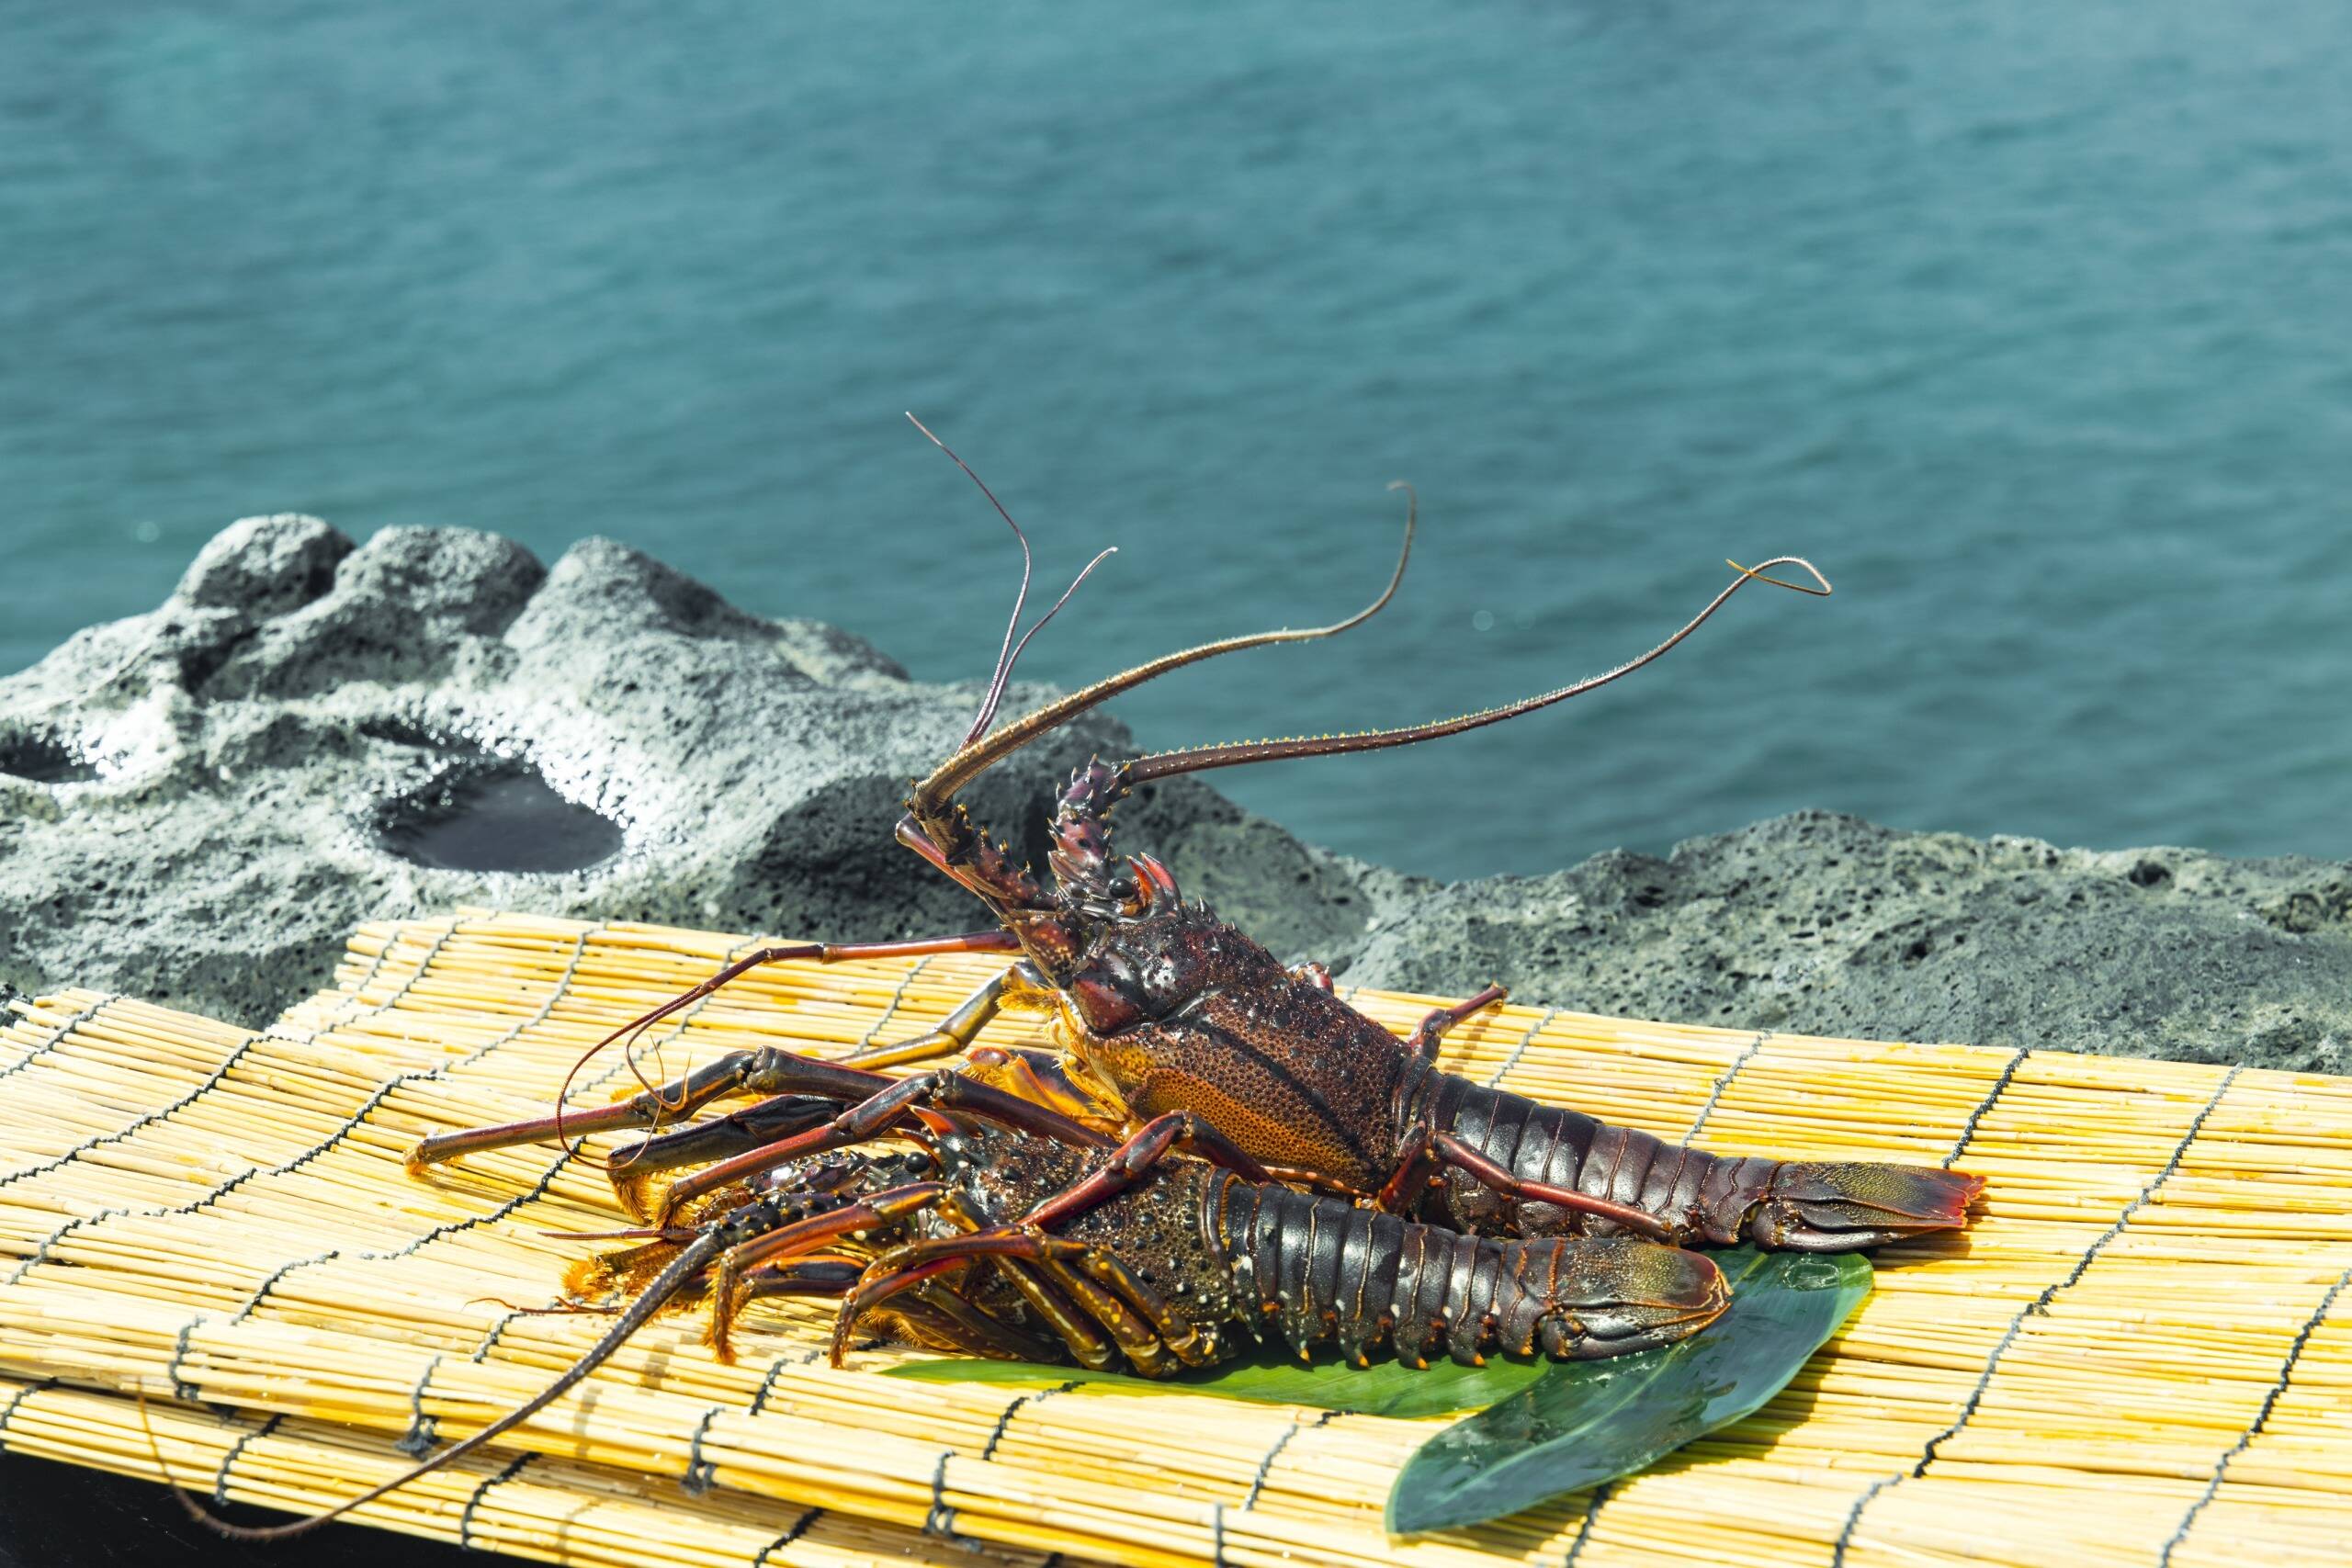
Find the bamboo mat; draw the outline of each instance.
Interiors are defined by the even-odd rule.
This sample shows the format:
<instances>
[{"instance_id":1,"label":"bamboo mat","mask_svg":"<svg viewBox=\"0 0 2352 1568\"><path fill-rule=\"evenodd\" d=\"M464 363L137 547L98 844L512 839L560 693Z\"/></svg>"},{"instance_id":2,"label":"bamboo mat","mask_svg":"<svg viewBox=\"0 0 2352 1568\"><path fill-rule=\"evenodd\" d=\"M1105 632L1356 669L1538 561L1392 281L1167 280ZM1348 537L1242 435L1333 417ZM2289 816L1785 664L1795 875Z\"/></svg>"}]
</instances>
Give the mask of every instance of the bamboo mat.
<instances>
[{"instance_id":1,"label":"bamboo mat","mask_svg":"<svg viewBox=\"0 0 2352 1568\"><path fill-rule=\"evenodd\" d=\"M658 1321L579 1391L480 1456L360 1512L361 1520L550 1561L590 1563L1064 1562L1540 1564L2343 1563L2352 1543L2352 1079L2021 1051L1759 1035L1507 1007L1453 1032L1445 1066L1720 1151L1953 1162L1990 1178L1987 1212L1967 1235L1881 1252L1877 1291L1839 1337L1767 1408L1636 1478L1475 1530L1392 1542L1379 1526L1387 1484L1432 1424L1110 1389L916 1384L874 1376L897 1352L865 1349L841 1372L823 1365L818 1308L762 1305L729 1369L702 1350L693 1317ZM755 941L669 929L471 913L362 929L329 989L260 1034L89 991L24 1001L0 1035L0 1441L11 1450L177 1481L204 1495L307 1510L381 1478L434 1438L461 1436L527 1396L602 1329L601 1318L537 1314L582 1247L539 1235L610 1224L616 1211L594 1165L541 1146L472 1157L422 1182L402 1175L400 1155L424 1131L540 1113L574 1055L616 1022L692 984ZM827 1055L933 1024L1001 960L943 958L761 970L650 1033L643 1066L661 1074L763 1039ZM1429 1000L1365 991L1353 1002L1401 1032ZM631 1079L615 1056L582 1073L574 1103L600 1103ZM983 1038L1019 1043L1031 1026L1011 1020Z\"/></svg>"}]
</instances>

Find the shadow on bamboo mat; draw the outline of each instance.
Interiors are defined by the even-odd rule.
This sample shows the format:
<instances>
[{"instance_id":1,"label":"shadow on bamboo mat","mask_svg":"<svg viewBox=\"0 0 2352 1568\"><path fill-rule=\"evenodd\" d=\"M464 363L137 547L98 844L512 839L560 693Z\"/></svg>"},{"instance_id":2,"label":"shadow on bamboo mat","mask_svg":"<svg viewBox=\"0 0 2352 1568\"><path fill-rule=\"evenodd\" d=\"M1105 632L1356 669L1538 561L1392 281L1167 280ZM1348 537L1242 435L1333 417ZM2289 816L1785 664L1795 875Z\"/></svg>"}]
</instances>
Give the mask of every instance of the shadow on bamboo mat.
<instances>
[{"instance_id":1,"label":"shadow on bamboo mat","mask_svg":"<svg viewBox=\"0 0 2352 1568\"><path fill-rule=\"evenodd\" d=\"M284 1568L322 1562L355 1568L482 1568L481 1553L361 1526L334 1525L295 1549L229 1541L190 1520L170 1494L152 1483L43 1460L0 1454L0 1568ZM286 1516L241 1506L230 1515L239 1522L271 1523Z\"/></svg>"}]
</instances>

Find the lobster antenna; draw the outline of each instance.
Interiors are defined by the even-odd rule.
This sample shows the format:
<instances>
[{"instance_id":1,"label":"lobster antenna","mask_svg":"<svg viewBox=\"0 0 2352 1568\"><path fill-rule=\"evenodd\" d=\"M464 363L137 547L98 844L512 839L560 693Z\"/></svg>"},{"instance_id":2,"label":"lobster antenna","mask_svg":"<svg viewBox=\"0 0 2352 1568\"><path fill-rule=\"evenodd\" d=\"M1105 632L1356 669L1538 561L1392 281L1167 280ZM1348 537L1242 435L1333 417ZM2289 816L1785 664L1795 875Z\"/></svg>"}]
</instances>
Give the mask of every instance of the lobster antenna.
<instances>
[{"instance_id":1,"label":"lobster antenna","mask_svg":"<svg viewBox=\"0 0 2352 1568\"><path fill-rule=\"evenodd\" d=\"M247 1541L276 1540L304 1534L484 1447L558 1400L607 1359L672 1297L726 1247L726 1232L714 1225L680 1252L646 1288L601 1338L537 1394L474 1434L424 1461L397 1476L323 1511L290 1522L268 1527L242 1527L216 1517L176 1483L173 1491L191 1517L228 1539Z\"/></svg>"},{"instance_id":2,"label":"lobster antenna","mask_svg":"<svg viewBox=\"0 0 2352 1568\"><path fill-rule=\"evenodd\" d=\"M1220 655L1272 644L1313 640L1334 636L1360 625L1389 604L1405 573L1417 525L1418 496L1409 483L1397 479L1388 487L1407 492L1408 508L1397 560L1387 585L1369 605L1343 620L1320 627L1276 630L1226 638L1169 654L1103 680L1032 711L985 739L974 737L913 789L911 800L921 810L935 810L979 774L1017 750L1107 700L1171 671Z\"/></svg>"},{"instance_id":3,"label":"lobster antenna","mask_svg":"<svg viewBox=\"0 0 2352 1568\"><path fill-rule=\"evenodd\" d=\"M1808 561L1797 557L1778 557L1753 569L1727 561L1739 574L1694 616L1657 647L1602 673L1544 694L1441 721L1365 732L1218 744L1149 755L1124 765L1121 783L1129 786L1173 775L1280 759L1354 752L1413 744L1494 724L1555 704L1612 682L1657 660L1692 633L1744 584L1753 580L1814 596L1827 596L1832 591L1827 580ZM1771 567L1798 566L1814 580L1815 586L1768 576Z\"/></svg>"},{"instance_id":4,"label":"lobster antenna","mask_svg":"<svg viewBox=\"0 0 2352 1568\"><path fill-rule=\"evenodd\" d=\"M1108 556L1117 553L1116 547L1110 547L1097 553L1080 571L1054 604L1014 645L997 673L972 730L967 737L967 743L983 733L994 716L1019 658L1034 636L1058 613L1095 568Z\"/></svg>"},{"instance_id":5,"label":"lobster antenna","mask_svg":"<svg viewBox=\"0 0 2352 1568\"><path fill-rule=\"evenodd\" d=\"M956 464L981 491L1014 533L1023 557L1021 581L982 708L961 743L967 746L985 732L1013 658L1017 656L1014 638L1025 604L1032 573L1032 555L1025 533L976 472L910 410L904 414L921 433Z\"/></svg>"},{"instance_id":6,"label":"lobster antenna","mask_svg":"<svg viewBox=\"0 0 2352 1568\"><path fill-rule=\"evenodd\" d=\"M1116 553L1115 546L1097 553L1049 610L1015 642L1012 636L1018 628L1031 579L1032 558L1025 534L975 471L910 411L905 416L970 478L1015 534L1023 556L1022 581L989 687L979 711L960 745L967 746L985 734L996 713L1017 660L1030 640L1062 608L1091 572L1108 555Z\"/></svg>"}]
</instances>

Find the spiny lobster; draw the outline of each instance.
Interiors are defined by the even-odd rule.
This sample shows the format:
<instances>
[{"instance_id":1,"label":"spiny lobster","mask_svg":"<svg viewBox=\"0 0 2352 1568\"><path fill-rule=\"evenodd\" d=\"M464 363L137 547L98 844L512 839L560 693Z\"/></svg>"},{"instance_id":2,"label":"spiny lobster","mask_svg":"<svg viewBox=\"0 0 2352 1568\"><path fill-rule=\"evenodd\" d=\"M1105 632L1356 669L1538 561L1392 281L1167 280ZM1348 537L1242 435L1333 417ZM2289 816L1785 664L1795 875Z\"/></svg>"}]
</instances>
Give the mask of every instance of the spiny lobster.
<instances>
[{"instance_id":1,"label":"spiny lobster","mask_svg":"<svg viewBox=\"0 0 2352 1568\"><path fill-rule=\"evenodd\" d=\"M1962 1224L1983 1181L1966 1173L1910 1166L1721 1157L1437 1070L1433 1057L1446 1030L1504 995L1498 987L1430 1013L1404 1043L1340 1000L1319 964L1290 968L1202 905L1184 902L1169 870L1147 853L1114 858L1108 819L1138 785L1205 770L1416 744L1526 715L1619 679L1675 648L1750 580L1826 596L1828 581L1801 557L1779 557L1739 574L1663 643L1595 677L1453 719L1366 732L1212 745L1080 767L1060 796L1051 828L1048 885L973 824L956 795L989 768L1099 704L1179 668L1248 649L1337 636L1379 611L1393 597L1409 558L1417 508L1408 505L1403 547L1386 589L1363 612L1329 626L1235 637L1163 656L1049 703L989 733L1015 660L1102 557L1016 642L1028 582L1026 537L978 476L941 443L1023 541L1023 584L979 711L957 751L910 789L897 839L980 899L998 921L993 929L922 941L767 946L617 1031L605 1043L649 1027L760 964L960 952L1018 954L1018 960L922 1037L848 1058L869 1066L907 1063L968 1050L983 1024L1007 1006L1051 1013L1062 1060L997 1050L974 1053L966 1074L1118 1132L1173 1109L1199 1112L1240 1150L1285 1179L1479 1233L1533 1236L1631 1229L1663 1240L1815 1250L1851 1250ZM646 1144L632 1179L724 1152L733 1156L673 1183L656 1213L771 1166L868 1134L872 1115L855 1107L825 1127L783 1130L775 1107L760 1107ZM793 1094L798 1067L746 1051L601 1112L557 1114L555 1125L653 1125L726 1096ZM1767 575L1780 566L1801 569L1811 583Z\"/></svg>"},{"instance_id":2,"label":"spiny lobster","mask_svg":"<svg viewBox=\"0 0 2352 1568\"><path fill-rule=\"evenodd\" d=\"M1173 1155L1189 1145L1236 1158L1199 1120L1182 1112L1158 1119L1105 1156L1098 1134L1040 1105L1021 1105L1008 1124L990 1124L1002 1107L943 1111L936 1101L906 1100L883 1130L913 1138L916 1150L792 1161L695 1199L678 1224L613 1235L647 1243L573 1270L572 1288L634 1287L637 1294L603 1336L540 1392L481 1431L335 1508L277 1527L237 1527L213 1518L183 1492L184 1505L220 1533L249 1541L297 1536L492 1442L574 1388L664 1307L696 1290L713 1298L710 1342L729 1359L731 1323L749 1300L777 1295L840 1298L831 1357L838 1366L854 1328L882 1329L924 1348L998 1358L1132 1369L1154 1378L1227 1360L1276 1333L1302 1356L1327 1340L1360 1366L1383 1344L1416 1368L1440 1348L1459 1363L1481 1364L1487 1352L1588 1359L1662 1346L1700 1331L1729 1304L1723 1274L1705 1256L1622 1237L1501 1241L1464 1235ZM509 1128L448 1134L438 1152L513 1142ZM793 1106L804 1122L833 1116L840 1095ZM864 1256L846 1258L825 1249L862 1243Z\"/></svg>"}]
</instances>

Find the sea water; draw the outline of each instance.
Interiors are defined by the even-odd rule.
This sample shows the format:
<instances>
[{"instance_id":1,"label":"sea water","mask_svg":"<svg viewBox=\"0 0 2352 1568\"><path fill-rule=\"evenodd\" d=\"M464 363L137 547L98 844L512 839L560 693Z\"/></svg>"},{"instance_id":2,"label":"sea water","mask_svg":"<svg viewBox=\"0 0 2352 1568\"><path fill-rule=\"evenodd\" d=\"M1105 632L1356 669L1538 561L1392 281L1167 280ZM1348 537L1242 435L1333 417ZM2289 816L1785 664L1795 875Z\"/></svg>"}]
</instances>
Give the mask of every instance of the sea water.
<instances>
[{"instance_id":1,"label":"sea water","mask_svg":"<svg viewBox=\"0 0 2352 1568\"><path fill-rule=\"evenodd\" d=\"M855 630L931 681L984 676L1017 578L1018 552L981 497L899 418L915 409L978 468L1028 527L1049 590L1104 545L1121 550L1031 650L1023 673L1069 685L1193 639L1346 614L1385 581L1410 478L1425 526L1397 603L1347 638L1186 671L1118 705L1148 747L1450 715L1602 669L1657 640L1729 578L1723 558L1808 554L1838 587L1821 603L1756 588L1659 666L1561 709L1419 750L1233 772L1214 782L1316 841L1438 875L1534 870L1818 806L1910 827L2343 856L2352 683L2352 13L2336 4L1735 4L641 5L139 5L14 8L0 51L0 671L27 665L82 625L152 608L209 534L243 513L307 510L362 536L385 525L459 525L512 534L548 558L592 533L645 548L761 614L818 616Z\"/></svg>"}]
</instances>

